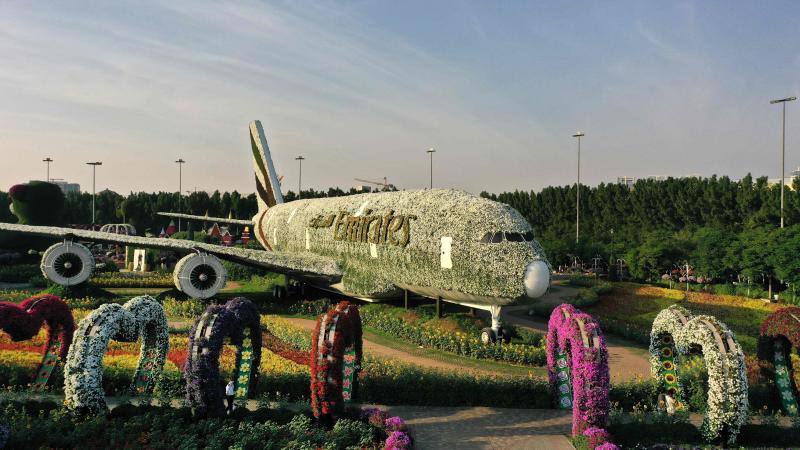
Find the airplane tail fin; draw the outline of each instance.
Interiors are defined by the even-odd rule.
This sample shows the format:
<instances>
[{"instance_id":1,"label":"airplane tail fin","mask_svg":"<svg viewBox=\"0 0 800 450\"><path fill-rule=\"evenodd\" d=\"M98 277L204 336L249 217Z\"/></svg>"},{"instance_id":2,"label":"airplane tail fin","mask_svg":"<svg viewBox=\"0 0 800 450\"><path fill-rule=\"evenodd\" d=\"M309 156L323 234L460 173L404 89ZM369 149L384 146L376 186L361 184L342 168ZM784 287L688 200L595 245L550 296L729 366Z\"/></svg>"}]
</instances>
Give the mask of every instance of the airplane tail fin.
<instances>
[{"instance_id":1,"label":"airplane tail fin","mask_svg":"<svg viewBox=\"0 0 800 450\"><path fill-rule=\"evenodd\" d=\"M260 211L284 202L280 186L280 182L275 170L263 128L260 121L256 120L250 123L250 138L253 157L257 198Z\"/></svg>"}]
</instances>

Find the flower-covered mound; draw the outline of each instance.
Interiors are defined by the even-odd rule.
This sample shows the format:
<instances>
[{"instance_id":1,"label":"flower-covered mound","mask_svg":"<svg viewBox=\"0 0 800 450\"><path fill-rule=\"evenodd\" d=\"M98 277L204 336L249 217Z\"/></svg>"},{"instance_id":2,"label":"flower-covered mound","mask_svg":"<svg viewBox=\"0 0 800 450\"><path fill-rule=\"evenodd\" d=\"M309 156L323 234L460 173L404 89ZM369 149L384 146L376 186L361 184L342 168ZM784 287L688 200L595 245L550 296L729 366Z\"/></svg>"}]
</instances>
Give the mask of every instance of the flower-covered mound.
<instances>
[{"instance_id":1,"label":"flower-covered mound","mask_svg":"<svg viewBox=\"0 0 800 450\"><path fill-rule=\"evenodd\" d=\"M362 354L362 327L358 307L343 300L325 314L319 317L313 333L310 358L311 382L311 406L315 417L331 422L336 420L341 414L345 402L349 402L356 394L358 383L358 374L361 368Z\"/></svg>"},{"instance_id":2,"label":"flower-covered mound","mask_svg":"<svg viewBox=\"0 0 800 450\"><path fill-rule=\"evenodd\" d=\"M13 341L29 340L38 334L42 325L46 326L47 337L44 347L44 354L38 369L34 385L38 388L42 388L46 385L51 373L59 361L65 359L71 346L75 327L73 316L68 305L58 297L47 294L26 298L18 305L8 302L0 302L0 330L7 332Z\"/></svg>"},{"instance_id":3,"label":"flower-covered mound","mask_svg":"<svg viewBox=\"0 0 800 450\"><path fill-rule=\"evenodd\" d=\"M79 323L74 341L69 351L64 369L65 387L65 405L70 409L85 413L95 414L107 411L105 396L102 385L103 359L111 340L127 342L136 342L141 336L142 343L138 362L131 390L133 394L150 394L161 375L168 350L169 340L167 319L162 306L154 298L147 296L140 296L132 299L123 305L113 304L105 304L94 310Z\"/></svg>"},{"instance_id":4,"label":"flower-covered mound","mask_svg":"<svg viewBox=\"0 0 800 450\"><path fill-rule=\"evenodd\" d=\"M573 436L579 435L588 427L605 427L610 407L609 400L610 379L608 365L608 354L604 337L599 325L590 315L583 313L570 304L561 304L553 310L548 323L547 346L547 362L551 393L554 399L561 399L565 386L571 394L561 406L572 409L573 415L572 432ZM559 359L562 366L566 365L567 370L559 370Z\"/></svg>"},{"instance_id":5,"label":"flower-covered mound","mask_svg":"<svg viewBox=\"0 0 800 450\"><path fill-rule=\"evenodd\" d=\"M187 400L198 416L216 416L224 414L223 389L225 384L220 377L220 355L226 340L237 347L235 369L233 375L236 387L235 399L245 399L257 384L261 359L261 330L260 319L256 306L247 298L240 297L229 300L225 305L212 305L207 308L191 329L189 337L189 348L184 373L186 384Z\"/></svg>"},{"instance_id":6,"label":"flower-covered mound","mask_svg":"<svg viewBox=\"0 0 800 450\"><path fill-rule=\"evenodd\" d=\"M791 349L800 349L800 307L788 307L779 310L768 316L761 326L758 352L759 358L767 363L761 366L766 379L775 379L775 394L779 398L785 414L798 417L800 404L800 391L795 381L795 372L799 369L793 366L791 356Z\"/></svg>"},{"instance_id":7,"label":"flower-covered mound","mask_svg":"<svg viewBox=\"0 0 800 450\"><path fill-rule=\"evenodd\" d=\"M672 336L676 353L684 356L699 350L705 362L708 374L707 411L701 430L704 438L709 441L721 439L730 444L735 442L741 427L747 420L748 406L748 386L744 355L732 332L725 325L714 317L703 315L693 316L683 308L673 305L659 313L654 321L651 333L651 353L659 352L659 344L667 334ZM652 371L656 377L663 373L662 368L663 361L655 354L651 354ZM677 377L679 369L676 361L673 371ZM676 394L680 396L680 390Z\"/></svg>"}]
</instances>

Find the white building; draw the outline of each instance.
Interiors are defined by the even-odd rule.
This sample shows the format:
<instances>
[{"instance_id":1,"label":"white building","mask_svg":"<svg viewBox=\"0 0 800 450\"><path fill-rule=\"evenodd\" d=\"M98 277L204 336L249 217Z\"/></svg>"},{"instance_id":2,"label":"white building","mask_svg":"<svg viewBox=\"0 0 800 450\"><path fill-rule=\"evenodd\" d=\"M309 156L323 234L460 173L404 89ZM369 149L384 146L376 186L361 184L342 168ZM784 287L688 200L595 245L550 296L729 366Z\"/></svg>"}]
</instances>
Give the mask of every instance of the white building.
<instances>
[{"instance_id":1,"label":"white building","mask_svg":"<svg viewBox=\"0 0 800 450\"><path fill-rule=\"evenodd\" d=\"M49 182L56 185L61 189L63 193L74 192L80 192L80 185L77 183L70 183L64 180L60 179L50 179ZM30 180L33 181L42 181L40 180Z\"/></svg>"}]
</instances>

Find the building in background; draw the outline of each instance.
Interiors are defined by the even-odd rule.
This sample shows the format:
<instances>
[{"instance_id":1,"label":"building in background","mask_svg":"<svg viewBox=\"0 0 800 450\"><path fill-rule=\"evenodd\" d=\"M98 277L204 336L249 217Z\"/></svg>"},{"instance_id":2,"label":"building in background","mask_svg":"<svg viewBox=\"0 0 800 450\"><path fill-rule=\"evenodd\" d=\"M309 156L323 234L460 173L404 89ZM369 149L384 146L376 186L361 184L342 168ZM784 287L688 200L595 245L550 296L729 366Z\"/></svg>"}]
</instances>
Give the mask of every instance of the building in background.
<instances>
[{"instance_id":1,"label":"building in background","mask_svg":"<svg viewBox=\"0 0 800 450\"><path fill-rule=\"evenodd\" d=\"M62 179L51 179L49 182L56 185L61 189L63 193L74 192L80 192L80 185L77 183L70 183ZM30 180L33 181L41 181L39 180Z\"/></svg>"}]
</instances>

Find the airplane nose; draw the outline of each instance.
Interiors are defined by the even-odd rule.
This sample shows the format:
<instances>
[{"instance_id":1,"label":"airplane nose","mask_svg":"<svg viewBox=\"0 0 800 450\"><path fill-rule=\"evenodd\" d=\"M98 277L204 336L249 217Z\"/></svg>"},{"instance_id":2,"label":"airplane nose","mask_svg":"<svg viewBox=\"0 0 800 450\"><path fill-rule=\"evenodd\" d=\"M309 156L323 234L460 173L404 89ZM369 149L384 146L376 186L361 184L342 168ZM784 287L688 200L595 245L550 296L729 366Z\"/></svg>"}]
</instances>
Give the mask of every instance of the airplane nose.
<instances>
[{"instance_id":1,"label":"airplane nose","mask_svg":"<svg viewBox=\"0 0 800 450\"><path fill-rule=\"evenodd\" d=\"M525 291L527 296L533 298L541 297L548 289L550 281L550 272L548 266L544 261L538 260L528 264L525 271L524 279Z\"/></svg>"}]
</instances>

